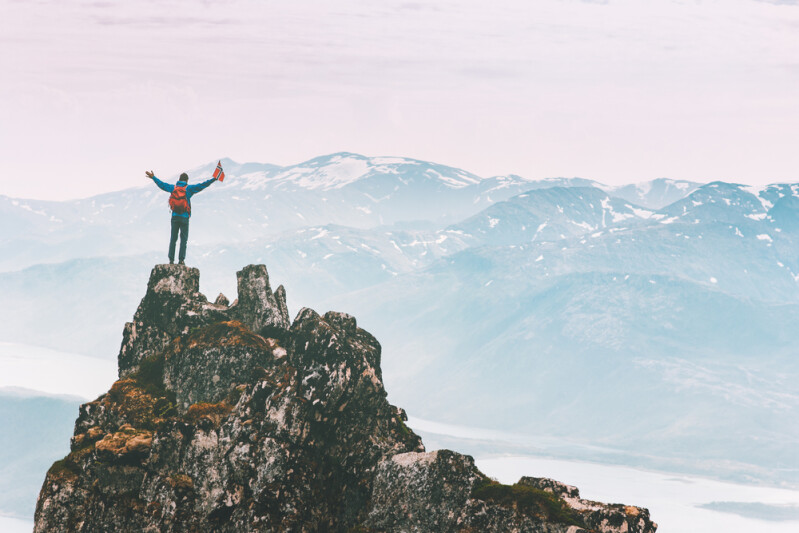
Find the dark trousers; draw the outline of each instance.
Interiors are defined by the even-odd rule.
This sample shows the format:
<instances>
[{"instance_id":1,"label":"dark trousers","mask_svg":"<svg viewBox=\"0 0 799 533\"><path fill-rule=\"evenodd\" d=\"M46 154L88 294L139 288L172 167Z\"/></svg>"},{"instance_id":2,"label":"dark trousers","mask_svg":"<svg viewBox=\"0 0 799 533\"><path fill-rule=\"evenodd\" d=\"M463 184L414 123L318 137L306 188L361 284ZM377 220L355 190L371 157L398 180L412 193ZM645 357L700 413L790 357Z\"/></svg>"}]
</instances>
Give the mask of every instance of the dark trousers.
<instances>
[{"instance_id":1,"label":"dark trousers","mask_svg":"<svg viewBox=\"0 0 799 533\"><path fill-rule=\"evenodd\" d=\"M186 254L186 250L189 228L189 217L172 216L171 219L171 234L168 257L171 262L173 262L175 257L175 249L178 236L180 232L180 238L179 261L184 261Z\"/></svg>"}]
</instances>

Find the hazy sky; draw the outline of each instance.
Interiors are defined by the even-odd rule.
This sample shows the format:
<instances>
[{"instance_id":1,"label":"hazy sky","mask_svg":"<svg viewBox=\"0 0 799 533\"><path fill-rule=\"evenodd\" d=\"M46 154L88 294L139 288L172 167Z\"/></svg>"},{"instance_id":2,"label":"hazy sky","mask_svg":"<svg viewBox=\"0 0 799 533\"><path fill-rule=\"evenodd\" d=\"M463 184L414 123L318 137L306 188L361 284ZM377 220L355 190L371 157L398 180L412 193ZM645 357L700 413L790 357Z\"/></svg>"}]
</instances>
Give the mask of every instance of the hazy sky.
<instances>
[{"instance_id":1,"label":"hazy sky","mask_svg":"<svg viewBox=\"0 0 799 533\"><path fill-rule=\"evenodd\" d=\"M616 184L662 177L756 183L799 180L799 0L669 0L371 1L340 0L250 1L0 1L0 162L0 194L49 199L80 197L143 183L147 168L166 176L221 157L288 165L335 151L414 157L457 166L484 176L513 173L531 177L579 176Z\"/></svg>"}]
</instances>

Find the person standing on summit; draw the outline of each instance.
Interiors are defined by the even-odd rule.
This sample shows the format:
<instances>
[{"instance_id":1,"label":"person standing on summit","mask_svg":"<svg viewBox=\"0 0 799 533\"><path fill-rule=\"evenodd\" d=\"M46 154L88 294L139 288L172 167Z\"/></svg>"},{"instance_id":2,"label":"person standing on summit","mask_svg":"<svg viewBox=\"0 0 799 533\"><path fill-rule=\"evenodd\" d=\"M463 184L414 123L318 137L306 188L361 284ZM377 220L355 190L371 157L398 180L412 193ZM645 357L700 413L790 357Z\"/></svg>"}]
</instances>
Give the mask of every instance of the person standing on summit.
<instances>
[{"instance_id":1,"label":"person standing on summit","mask_svg":"<svg viewBox=\"0 0 799 533\"><path fill-rule=\"evenodd\" d=\"M179 265L185 265L185 260L189 226L189 221L191 214L191 208L190 197L205 189L219 178L214 177L202 183L188 186L188 174L182 173L175 185L168 184L158 179L151 170L144 173L161 189L170 193L169 206L172 211L171 224L171 234L168 255L170 265L174 263L176 242L180 233Z\"/></svg>"}]
</instances>

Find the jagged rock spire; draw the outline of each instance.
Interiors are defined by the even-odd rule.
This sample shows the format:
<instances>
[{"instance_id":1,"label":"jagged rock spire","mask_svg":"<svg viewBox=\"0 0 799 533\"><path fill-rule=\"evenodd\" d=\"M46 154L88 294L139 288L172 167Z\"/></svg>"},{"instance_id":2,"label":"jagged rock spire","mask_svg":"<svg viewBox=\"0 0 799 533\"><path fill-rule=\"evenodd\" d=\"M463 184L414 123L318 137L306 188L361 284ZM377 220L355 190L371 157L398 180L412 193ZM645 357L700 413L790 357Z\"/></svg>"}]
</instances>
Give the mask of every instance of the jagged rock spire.
<instances>
[{"instance_id":1,"label":"jagged rock spire","mask_svg":"<svg viewBox=\"0 0 799 533\"><path fill-rule=\"evenodd\" d=\"M270 286L268 274L265 265L248 265L237 273L238 296L236 304L230 310L230 315L248 326L252 331L262 335L268 335L288 330L290 326L290 320L286 303L285 291L282 285L273 293Z\"/></svg>"}]
</instances>

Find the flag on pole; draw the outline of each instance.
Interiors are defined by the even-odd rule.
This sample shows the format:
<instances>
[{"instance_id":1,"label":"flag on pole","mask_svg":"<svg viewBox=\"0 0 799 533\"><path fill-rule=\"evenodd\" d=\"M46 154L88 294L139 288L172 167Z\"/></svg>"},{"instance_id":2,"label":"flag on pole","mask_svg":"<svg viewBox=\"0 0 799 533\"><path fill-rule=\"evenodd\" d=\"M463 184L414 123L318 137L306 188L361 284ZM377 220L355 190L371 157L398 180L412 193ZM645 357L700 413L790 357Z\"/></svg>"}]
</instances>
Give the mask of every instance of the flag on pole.
<instances>
[{"instance_id":1,"label":"flag on pole","mask_svg":"<svg viewBox=\"0 0 799 533\"><path fill-rule=\"evenodd\" d=\"M221 165L221 160L220 160L213 174L213 177L219 181L222 182L224 181L225 175Z\"/></svg>"}]
</instances>

